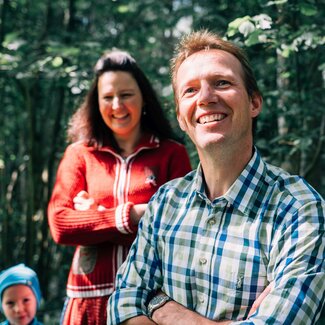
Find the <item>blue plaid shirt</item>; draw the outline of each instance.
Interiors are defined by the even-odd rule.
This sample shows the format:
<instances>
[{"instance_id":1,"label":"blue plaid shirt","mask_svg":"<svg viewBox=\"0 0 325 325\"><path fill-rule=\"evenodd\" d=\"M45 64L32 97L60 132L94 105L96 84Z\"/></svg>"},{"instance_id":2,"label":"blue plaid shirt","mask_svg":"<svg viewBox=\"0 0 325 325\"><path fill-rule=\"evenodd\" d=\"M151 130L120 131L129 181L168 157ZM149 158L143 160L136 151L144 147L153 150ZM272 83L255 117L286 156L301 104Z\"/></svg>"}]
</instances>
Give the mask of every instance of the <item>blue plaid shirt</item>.
<instances>
[{"instance_id":1,"label":"blue plaid shirt","mask_svg":"<svg viewBox=\"0 0 325 325\"><path fill-rule=\"evenodd\" d=\"M298 176L292 176L280 169L264 162L256 150L251 160L226 194L211 201L206 197L201 167L182 178L171 181L161 187L151 200L140 224L137 238L133 244L127 259L120 269L116 281L117 289L109 299L108 308L108 324L118 324L132 317L146 314L146 304L156 290L161 289L180 304L212 320L230 319L235 324L315 324L320 315L325 296L325 247L324 226L325 202L311 186ZM276 286L265 299L255 314L246 320L250 308L255 300L271 281Z\"/></svg>"}]
</instances>

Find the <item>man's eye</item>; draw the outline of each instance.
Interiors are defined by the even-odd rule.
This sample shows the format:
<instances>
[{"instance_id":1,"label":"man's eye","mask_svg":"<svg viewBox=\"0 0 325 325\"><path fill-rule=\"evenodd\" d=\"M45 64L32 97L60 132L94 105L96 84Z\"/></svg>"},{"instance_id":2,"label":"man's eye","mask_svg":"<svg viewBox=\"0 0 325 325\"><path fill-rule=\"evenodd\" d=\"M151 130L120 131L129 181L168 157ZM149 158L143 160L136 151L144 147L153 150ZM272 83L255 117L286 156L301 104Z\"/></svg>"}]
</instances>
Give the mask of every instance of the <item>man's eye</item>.
<instances>
[{"instance_id":1,"label":"man's eye","mask_svg":"<svg viewBox=\"0 0 325 325\"><path fill-rule=\"evenodd\" d=\"M106 101L112 101L113 97L111 96L105 96L102 98Z\"/></svg>"},{"instance_id":2,"label":"man's eye","mask_svg":"<svg viewBox=\"0 0 325 325\"><path fill-rule=\"evenodd\" d=\"M190 88L186 88L184 91L184 94L191 93L195 92L195 88L193 87L188 87Z\"/></svg>"},{"instance_id":3,"label":"man's eye","mask_svg":"<svg viewBox=\"0 0 325 325\"><path fill-rule=\"evenodd\" d=\"M224 87L230 85L230 82L226 80L219 80L216 82L216 86L219 87Z\"/></svg>"}]
</instances>

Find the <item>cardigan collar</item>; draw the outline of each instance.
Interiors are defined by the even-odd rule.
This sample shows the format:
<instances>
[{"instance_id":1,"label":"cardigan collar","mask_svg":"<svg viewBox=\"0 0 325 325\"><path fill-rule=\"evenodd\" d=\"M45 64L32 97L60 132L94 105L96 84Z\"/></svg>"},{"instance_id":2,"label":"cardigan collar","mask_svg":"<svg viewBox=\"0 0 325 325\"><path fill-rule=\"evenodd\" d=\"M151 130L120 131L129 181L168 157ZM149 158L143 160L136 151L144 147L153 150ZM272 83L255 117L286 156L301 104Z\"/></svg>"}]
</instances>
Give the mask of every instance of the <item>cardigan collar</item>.
<instances>
[{"instance_id":1,"label":"cardigan collar","mask_svg":"<svg viewBox=\"0 0 325 325\"><path fill-rule=\"evenodd\" d=\"M155 135L151 133L145 133L142 137L139 143L136 147L133 153L128 156L127 158L123 158L113 147L109 145L104 145L102 148L88 147L89 152L90 151L104 151L109 152L119 159L121 160L128 161L138 154L140 151L148 149L154 149L159 147L160 146L160 142L161 140Z\"/></svg>"}]
</instances>

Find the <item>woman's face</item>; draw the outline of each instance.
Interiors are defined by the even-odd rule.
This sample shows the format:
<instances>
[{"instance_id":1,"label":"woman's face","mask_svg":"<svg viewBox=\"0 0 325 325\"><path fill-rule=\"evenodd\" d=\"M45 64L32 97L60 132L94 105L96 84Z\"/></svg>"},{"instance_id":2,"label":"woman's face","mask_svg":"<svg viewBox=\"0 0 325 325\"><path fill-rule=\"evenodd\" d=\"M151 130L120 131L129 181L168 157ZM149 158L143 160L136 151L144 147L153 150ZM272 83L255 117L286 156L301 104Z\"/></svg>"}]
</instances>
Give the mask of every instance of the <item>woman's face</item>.
<instances>
[{"instance_id":1,"label":"woman's face","mask_svg":"<svg viewBox=\"0 0 325 325\"><path fill-rule=\"evenodd\" d=\"M126 141L140 139L141 129L140 122L142 113L143 99L141 91L136 81L130 73L122 71L110 71L104 73L99 77L98 84L98 97L100 113L106 125L112 130L113 134L117 141L121 140Z\"/></svg>"}]
</instances>

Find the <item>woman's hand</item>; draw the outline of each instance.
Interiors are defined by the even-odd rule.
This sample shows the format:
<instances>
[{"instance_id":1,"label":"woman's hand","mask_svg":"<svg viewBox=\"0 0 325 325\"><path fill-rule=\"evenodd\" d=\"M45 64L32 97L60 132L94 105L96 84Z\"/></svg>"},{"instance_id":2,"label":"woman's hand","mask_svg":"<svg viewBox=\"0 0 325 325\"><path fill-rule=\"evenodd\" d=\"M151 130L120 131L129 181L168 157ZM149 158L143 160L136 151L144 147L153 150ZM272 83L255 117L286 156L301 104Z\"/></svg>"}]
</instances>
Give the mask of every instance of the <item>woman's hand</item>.
<instances>
[{"instance_id":1,"label":"woman's hand","mask_svg":"<svg viewBox=\"0 0 325 325\"><path fill-rule=\"evenodd\" d=\"M97 204L94 198L90 197L90 195L84 190L80 192L73 198L74 208L74 209L78 211L83 211L92 210L103 211L107 209L103 206ZM147 204L136 204L131 208L130 213L130 217L133 224L136 225L138 224L145 211Z\"/></svg>"},{"instance_id":2,"label":"woman's hand","mask_svg":"<svg viewBox=\"0 0 325 325\"><path fill-rule=\"evenodd\" d=\"M93 198L85 191L84 190L80 192L73 198L74 208L75 210L80 211L94 210L101 211L105 210L105 207L102 206L97 204Z\"/></svg>"},{"instance_id":3,"label":"woman's hand","mask_svg":"<svg viewBox=\"0 0 325 325\"><path fill-rule=\"evenodd\" d=\"M131 222L135 225L137 225L139 222L144 213L147 206L147 204L136 204L131 208L130 212L130 216Z\"/></svg>"}]
</instances>

